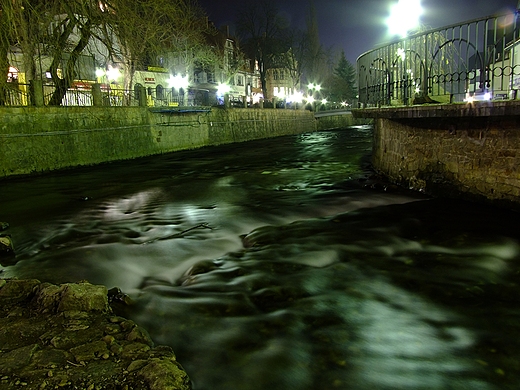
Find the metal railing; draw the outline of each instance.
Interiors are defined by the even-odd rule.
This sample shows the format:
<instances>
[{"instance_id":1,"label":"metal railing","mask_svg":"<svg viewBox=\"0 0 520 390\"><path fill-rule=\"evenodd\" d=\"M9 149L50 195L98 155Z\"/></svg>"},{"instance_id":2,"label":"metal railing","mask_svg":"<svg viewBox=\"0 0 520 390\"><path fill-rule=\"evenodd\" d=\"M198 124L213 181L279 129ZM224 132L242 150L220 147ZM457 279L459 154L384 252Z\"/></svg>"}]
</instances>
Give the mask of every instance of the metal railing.
<instances>
[{"instance_id":1,"label":"metal railing","mask_svg":"<svg viewBox=\"0 0 520 390\"><path fill-rule=\"evenodd\" d=\"M491 16L416 34L375 49L361 55L357 61L359 98L360 105L364 107L443 102L451 103L474 100L505 99L515 99L520 85L520 23L518 12L505 15Z\"/></svg>"},{"instance_id":2,"label":"metal railing","mask_svg":"<svg viewBox=\"0 0 520 390\"><path fill-rule=\"evenodd\" d=\"M61 106L91 106L95 105L106 106L139 106L139 105L160 107L169 106L180 106L193 105L197 102L190 96L192 94L180 95L172 90L159 90L156 88L137 88L130 90L104 85L100 85L100 100L96 101L93 88L69 88L66 92L61 101ZM31 84L9 83L8 87L5 91L4 106L25 106L33 104L31 97ZM43 97L43 105L49 105L54 92L55 92L55 86L51 84L42 84L40 88L42 89L41 94Z\"/></svg>"}]
</instances>

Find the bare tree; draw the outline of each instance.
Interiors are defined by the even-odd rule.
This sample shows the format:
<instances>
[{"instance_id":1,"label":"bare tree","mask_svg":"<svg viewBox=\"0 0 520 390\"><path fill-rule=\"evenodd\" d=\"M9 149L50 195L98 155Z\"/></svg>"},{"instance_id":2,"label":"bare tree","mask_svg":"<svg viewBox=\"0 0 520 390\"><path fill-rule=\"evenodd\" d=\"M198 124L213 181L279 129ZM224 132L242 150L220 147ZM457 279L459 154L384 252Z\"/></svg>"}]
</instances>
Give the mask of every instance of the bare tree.
<instances>
[{"instance_id":1,"label":"bare tree","mask_svg":"<svg viewBox=\"0 0 520 390\"><path fill-rule=\"evenodd\" d=\"M49 104L60 105L66 93L78 76L79 64L82 58L93 54L91 51L95 46L114 62L122 62L129 77L125 78L125 87L130 88L134 71L139 67L155 62L159 53L179 51L191 52L187 56L194 56L193 51L202 48L204 25L201 21L205 16L192 0L140 0L136 1L114 0L0 0L0 66L6 75L9 65L9 53L16 49L23 54L24 68L28 81L40 77L36 69L36 59L48 58L44 69L50 73L55 89ZM0 83L0 104L4 104L7 84L3 77Z\"/></svg>"},{"instance_id":2,"label":"bare tree","mask_svg":"<svg viewBox=\"0 0 520 390\"><path fill-rule=\"evenodd\" d=\"M313 83L320 83L324 81L328 72L327 61L328 54L321 44L319 36L318 26L315 7L313 0L310 0L307 18L307 29L305 33L305 44L302 48L302 65L306 80Z\"/></svg>"},{"instance_id":3,"label":"bare tree","mask_svg":"<svg viewBox=\"0 0 520 390\"><path fill-rule=\"evenodd\" d=\"M193 61L193 53L200 49L207 26L203 23L204 15L201 9L191 0L142 0L138 1L118 0L112 0L106 3L109 15L108 26L105 30L106 36L104 40L108 46L116 38L118 44L110 47L114 62L121 60L126 75L125 82L125 89L129 89L132 83L133 75L137 69L143 69L146 64L156 65L157 57L166 53L176 53L184 56L186 62Z\"/></svg>"},{"instance_id":4,"label":"bare tree","mask_svg":"<svg viewBox=\"0 0 520 390\"><path fill-rule=\"evenodd\" d=\"M1 8L0 13L0 69L1 74L7 75L9 68L9 61L8 56L12 40L12 36L10 33L10 21L12 9L11 6L11 2L7 0L1 0L0 4ZM0 77L0 105L5 105L7 93L7 77Z\"/></svg>"},{"instance_id":5,"label":"bare tree","mask_svg":"<svg viewBox=\"0 0 520 390\"><path fill-rule=\"evenodd\" d=\"M242 38L244 44L244 48L247 54L258 63L260 77L264 98L268 100L266 78L268 70L278 65L275 60L280 54L285 53L289 50L289 31L287 21L280 14L273 0L264 0L262 1L251 1L244 3L244 5L239 11L237 17L237 31Z\"/></svg>"}]
</instances>

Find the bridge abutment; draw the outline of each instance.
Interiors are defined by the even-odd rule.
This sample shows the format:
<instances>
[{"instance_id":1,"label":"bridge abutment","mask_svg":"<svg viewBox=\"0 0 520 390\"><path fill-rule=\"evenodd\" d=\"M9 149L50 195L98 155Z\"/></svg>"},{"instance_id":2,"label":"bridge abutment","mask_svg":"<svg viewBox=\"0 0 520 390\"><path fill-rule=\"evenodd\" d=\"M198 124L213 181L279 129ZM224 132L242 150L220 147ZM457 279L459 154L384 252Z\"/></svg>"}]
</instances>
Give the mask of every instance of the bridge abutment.
<instances>
[{"instance_id":1,"label":"bridge abutment","mask_svg":"<svg viewBox=\"0 0 520 390\"><path fill-rule=\"evenodd\" d=\"M389 108L354 110L354 116L374 119L373 163L375 169L396 183L428 193L492 201L520 207L520 101L503 101L501 102L482 102L470 104L435 105Z\"/></svg>"}]
</instances>

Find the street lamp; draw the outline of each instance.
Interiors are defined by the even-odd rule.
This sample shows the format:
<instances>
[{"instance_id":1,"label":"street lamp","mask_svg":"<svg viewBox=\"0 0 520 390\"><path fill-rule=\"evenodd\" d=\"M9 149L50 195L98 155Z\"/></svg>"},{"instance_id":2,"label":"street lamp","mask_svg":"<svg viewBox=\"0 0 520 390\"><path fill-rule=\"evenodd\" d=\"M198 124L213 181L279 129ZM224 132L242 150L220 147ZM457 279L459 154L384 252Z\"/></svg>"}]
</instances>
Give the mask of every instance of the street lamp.
<instances>
[{"instance_id":1,"label":"street lamp","mask_svg":"<svg viewBox=\"0 0 520 390\"><path fill-rule=\"evenodd\" d=\"M223 99L224 105L224 106L228 107L229 105L229 92L231 91L231 87L227 84L223 83L219 83L217 89L216 95L218 99Z\"/></svg>"},{"instance_id":2,"label":"street lamp","mask_svg":"<svg viewBox=\"0 0 520 390\"><path fill-rule=\"evenodd\" d=\"M174 88L178 90L182 89L186 89L189 85L188 76L183 76L179 74L174 75L176 76L171 75L167 81L169 88Z\"/></svg>"},{"instance_id":3,"label":"street lamp","mask_svg":"<svg viewBox=\"0 0 520 390\"><path fill-rule=\"evenodd\" d=\"M398 2L390 7L390 14L387 20L387 27L390 35L395 36L405 37L408 33L419 25L419 20L423 12L421 4L421 0L398 0Z\"/></svg>"},{"instance_id":4,"label":"street lamp","mask_svg":"<svg viewBox=\"0 0 520 390\"><path fill-rule=\"evenodd\" d=\"M316 99L319 98L319 94L315 96L315 92L319 92L321 89L321 85L313 83L309 83L308 86L309 91L308 95L307 102L310 103L314 111L316 109L315 102Z\"/></svg>"},{"instance_id":5,"label":"street lamp","mask_svg":"<svg viewBox=\"0 0 520 390\"><path fill-rule=\"evenodd\" d=\"M172 90L172 100L174 95L174 90L177 90L177 104L181 106L184 105L184 93L185 89L187 89L189 85L189 81L188 76L183 76L179 74L174 75L176 76L171 75L167 81L168 85ZM175 103L175 101L172 102Z\"/></svg>"},{"instance_id":6,"label":"street lamp","mask_svg":"<svg viewBox=\"0 0 520 390\"><path fill-rule=\"evenodd\" d=\"M106 72L106 76L109 81L112 81L117 82L118 79L122 77L122 75L120 69L116 67L112 67L110 64Z\"/></svg>"}]
</instances>

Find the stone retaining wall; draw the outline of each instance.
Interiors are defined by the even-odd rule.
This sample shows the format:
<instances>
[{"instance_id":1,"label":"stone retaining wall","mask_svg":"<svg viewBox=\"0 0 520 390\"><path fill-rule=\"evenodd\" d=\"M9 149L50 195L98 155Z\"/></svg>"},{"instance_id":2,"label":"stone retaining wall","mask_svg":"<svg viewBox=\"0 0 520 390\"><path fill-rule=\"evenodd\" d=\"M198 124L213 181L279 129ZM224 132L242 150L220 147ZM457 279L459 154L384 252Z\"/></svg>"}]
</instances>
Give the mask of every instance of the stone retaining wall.
<instances>
[{"instance_id":1,"label":"stone retaining wall","mask_svg":"<svg viewBox=\"0 0 520 390\"><path fill-rule=\"evenodd\" d=\"M376 169L394 181L412 188L434 194L453 195L479 200L484 200L520 206L520 120L518 116L469 117L450 119L433 118L428 120L412 119L396 119L380 118L376 119L374 131L373 163Z\"/></svg>"},{"instance_id":2,"label":"stone retaining wall","mask_svg":"<svg viewBox=\"0 0 520 390\"><path fill-rule=\"evenodd\" d=\"M366 120L355 119L351 114L343 114L341 115L336 115L324 116L317 118L317 130L325 130L340 129L344 129L351 126L365 124L370 122Z\"/></svg>"},{"instance_id":3,"label":"stone retaining wall","mask_svg":"<svg viewBox=\"0 0 520 390\"><path fill-rule=\"evenodd\" d=\"M0 110L0 178L29 174L67 168L135 158L214 145L316 131L316 123L313 113L304 110L226 109L213 108L208 113L203 110L186 112L172 110L154 111L140 107L21 107L11 108L5 107Z\"/></svg>"}]
</instances>

